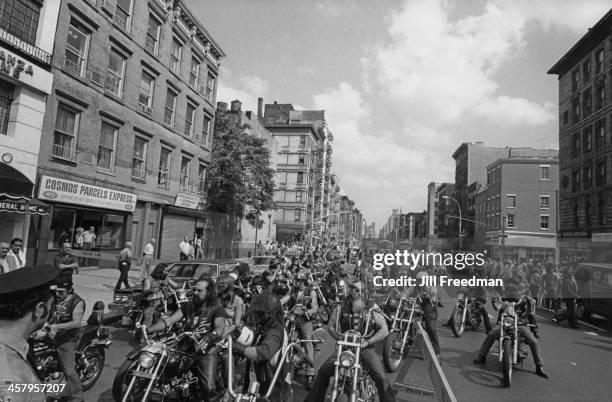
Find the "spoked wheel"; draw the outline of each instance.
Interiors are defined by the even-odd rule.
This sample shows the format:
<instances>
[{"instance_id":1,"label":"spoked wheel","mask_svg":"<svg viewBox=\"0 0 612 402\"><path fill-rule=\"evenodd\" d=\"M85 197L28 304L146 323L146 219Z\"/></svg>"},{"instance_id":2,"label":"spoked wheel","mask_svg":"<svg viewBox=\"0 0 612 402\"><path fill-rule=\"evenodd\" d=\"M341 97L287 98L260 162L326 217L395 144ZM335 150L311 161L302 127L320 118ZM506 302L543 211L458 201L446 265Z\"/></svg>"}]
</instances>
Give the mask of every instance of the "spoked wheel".
<instances>
[{"instance_id":1,"label":"spoked wheel","mask_svg":"<svg viewBox=\"0 0 612 402\"><path fill-rule=\"evenodd\" d=\"M83 390L86 391L94 386L101 374L105 363L105 354L104 350L97 348L90 348L84 352L83 359L86 363L80 372L80 377Z\"/></svg>"},{"instance_id":2,"label":"spoked wheel","mask_svg":"<svg viewBox=\"0 0 612 402\"><path fill-rule=\"evenodd\" d=\"M401 349L402 347L402 336L401 332L397 331L393 331L386 336L383 348L383 362L386 369L390 372L394 372L398 369L402 359Z\"/></svg>"},{"instance_id":3,"label":"spoked wheel","mask_svg":"<svg viewBox=\"0 0 612 402\"><path fill-rule=\"evenodd\" d=\"M457 307L455 307L451 315L451 318L450 322L452 331L455 336L456 337L460 337L464 331L464 326L462 321L463 317L463 313L461 309Z\"/></svg>"},{"instance_id":4,"label":"spoked wheel","mask_svg":"<svg viewBox=\"0 0 612 402\"><path fill-rule=\"evenodd\" d=\"M503 342L502 349L503 354L502 361L503 381L504 387L510 387L511 383L512 373L513 365L512 367L511 346L511 341L507 340Z\"/></svg>"},{"instance_id":5,"label":"spoked wheel","mask_svg":"<svg viewBox=\"0 0 612 402\"><path fill-rule=\"evenodd\" d=\"M319 317L322 323L326 324L329 322L330 316L329 312L328 307L324 306L320 306L318 310Z\"/></svg>"},{"instance_id":6,"label":"spoked wheel","mask_svg":"<svg viewBox=\"0 0 612 402\"><path fill-rule=\"evenodd\" d=\"M113 386L112 390L115 401L121 401L125 392L127 389L132 378L132 372L137 368L139 363L138 358L134 360L126 360L119 368L113 382ZM130 394L127 399L129 401L141 401L149 381L144 378L137 378Z\"/></svg>"}]
</instances>

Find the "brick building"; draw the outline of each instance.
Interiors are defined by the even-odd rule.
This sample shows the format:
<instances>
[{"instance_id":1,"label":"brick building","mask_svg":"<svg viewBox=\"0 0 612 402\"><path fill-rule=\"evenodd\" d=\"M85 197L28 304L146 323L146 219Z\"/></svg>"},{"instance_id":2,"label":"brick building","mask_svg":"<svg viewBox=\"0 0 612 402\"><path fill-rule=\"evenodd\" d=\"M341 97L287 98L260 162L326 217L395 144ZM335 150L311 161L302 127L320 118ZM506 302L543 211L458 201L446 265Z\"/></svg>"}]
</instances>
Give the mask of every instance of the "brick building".
<instances>
[{"instance_id":1,"label":"brick building","mask_svg":"<svg viewBox=\"0 0 612 402\"><path fill-rule=\"evenodd\" d=\"M178 243L184 236L205 235L204 200L204 182L210 158L210 143L213 127L218 70L224 52L183 2L120 0L114 1L62 0L54 51L54 82L52 94L48 98L39 158L37 195L53 205L52 215L41 220L38 234L39 262L51 261L62 241L73 241L76 228L93 226L98 234L93 249L116 253L128 239L132 241L134 254L139 255L145 243L152 238L158 239L157 256L163 259L178 259Z\"/></svg>"},{"instance_id":2,"label":"brick building","mask_svg":"<svg viewBox=\"0 0 612 402\"><path fill-rule=\"evenodd\" d=\"M558 75L559 93L560 194L559 199L560 226L559 230L561 258L586 257L589 261L612 262L612 76L612 9L590 29L547 73Z\"/></svg>"}]
</instances>

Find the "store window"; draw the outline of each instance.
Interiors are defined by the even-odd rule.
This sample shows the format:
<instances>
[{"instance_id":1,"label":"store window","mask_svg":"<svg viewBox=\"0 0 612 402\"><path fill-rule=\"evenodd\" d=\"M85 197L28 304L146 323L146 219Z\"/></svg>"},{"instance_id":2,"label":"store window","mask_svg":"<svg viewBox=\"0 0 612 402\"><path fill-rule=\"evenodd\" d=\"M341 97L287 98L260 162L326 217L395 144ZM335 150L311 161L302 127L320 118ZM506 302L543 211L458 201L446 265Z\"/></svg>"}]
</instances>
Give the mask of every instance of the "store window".
<instances>
[{"instance_id":1,"label":"store window","mask_svg":"<svg viewBox=\"0 0 612 402\"><path fill-rule=\"evenodd\" d=\"M118 249L123 247L125 240L125 230L127 222L127 215L118 214L101 211L63 207L55 207L53 213L50 231L48 249L56 249L60 248L62 243L66 242L75 243L75 236L78 228L82 228L85 230L92 226L95 228L96 239L92 247L99 250L104 249Z\"/></svg>"}]
</instances>

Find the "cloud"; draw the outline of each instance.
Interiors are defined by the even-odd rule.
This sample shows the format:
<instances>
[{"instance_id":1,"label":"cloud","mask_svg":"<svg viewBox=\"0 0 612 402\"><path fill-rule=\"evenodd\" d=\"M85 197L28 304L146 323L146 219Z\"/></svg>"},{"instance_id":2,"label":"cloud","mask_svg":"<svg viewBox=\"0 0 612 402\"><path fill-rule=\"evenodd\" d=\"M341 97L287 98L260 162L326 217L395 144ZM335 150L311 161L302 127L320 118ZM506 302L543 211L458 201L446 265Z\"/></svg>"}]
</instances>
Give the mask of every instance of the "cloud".
<instances>
[{"instance_id":1,"label":"cloud","mask_svg":"<svg viewBox=\"0 0 612 402\"><path fill-rule=\"evenodd\" d=\"M217 100L228 103L236 99L242 101L242 109L246 111L257 111L257 98L266 96L268 92L268 83L260 77L252 75L235 78L229 69L222 67L220 74L220 80L218 86Z\"/></svg>"},{"instance_id":2,"label":"cloud","mask_svg":"<svg viewBox=\"0 0 612 402\"><path fill-rule=\"evenodd\" d=\"M556 112L556 105L547 102L543 107L537 104L521 98L513 98L506 96L498 96L498 97L476 105L471 112L485 118L501 126L509 126L521 124L526 125L540 125L552 121L557 117Z\"/></svg>"}]
</instances>

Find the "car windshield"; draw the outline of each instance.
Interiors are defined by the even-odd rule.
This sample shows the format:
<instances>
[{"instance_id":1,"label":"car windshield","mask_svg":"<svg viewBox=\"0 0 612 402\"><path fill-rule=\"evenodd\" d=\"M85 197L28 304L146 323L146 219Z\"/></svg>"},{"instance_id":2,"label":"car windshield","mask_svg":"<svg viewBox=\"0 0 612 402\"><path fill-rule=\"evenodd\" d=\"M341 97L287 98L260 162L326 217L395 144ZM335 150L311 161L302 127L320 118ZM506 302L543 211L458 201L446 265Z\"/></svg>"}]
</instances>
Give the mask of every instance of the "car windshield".
<instances>
[{"instance_id":1,"label":"car windshield","mask_svg":"<svg viewBox=\"0 0 612 402\"><path fill-rule=\"evenodd\" d=\"M252 263L254 265L268 265L272 259L273 258L265 257L254 257Z\"/></svg>"}]
</instances>

